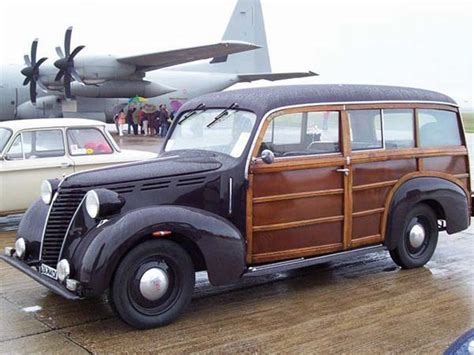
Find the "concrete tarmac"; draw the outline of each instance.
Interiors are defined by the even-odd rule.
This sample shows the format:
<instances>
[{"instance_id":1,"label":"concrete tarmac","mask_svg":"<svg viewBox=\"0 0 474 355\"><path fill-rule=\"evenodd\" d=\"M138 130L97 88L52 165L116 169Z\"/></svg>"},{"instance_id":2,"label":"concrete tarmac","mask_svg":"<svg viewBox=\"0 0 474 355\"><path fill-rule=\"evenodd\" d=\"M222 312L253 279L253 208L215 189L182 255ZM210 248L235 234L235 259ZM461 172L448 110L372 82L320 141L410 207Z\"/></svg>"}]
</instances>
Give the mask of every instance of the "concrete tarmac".
<instances>
[{"instance_id":1,"label":"concrete tarmac","mask_svg":"<svg viewBox=\"0 0 474 355\"><path fill-rule=\"evenodd\" d=\"M166 327L143 331L131 328L114 315L105 298L79 301L66 301L6 264L0 263L1 288L0 293L0 352L32 353L36 352L71 353L149 352L186 353L192 352L213 353L269 352L298 353L441 353L461 334L474 326L474 241L474 227L452 236L441 233L438 246L433 258L424 268L403 271L395 265L385 251L318 266L246 280L232 287L214 288L208 282L205 274L199 275L194 297L187 312L174 323ZM0 248L14 243L14 232L0 233Z\"/></svg>"},{"instance_id":2,"label":"concrete tarmac","mask_svg":"<svg viewBox=\"0 0 474 355\"><path fill-rule=\"evenodd\" d=\"M441 232L437 249L432 259L425 267L412 270L402 270L393 263L386 251L298 270L245 280L235 286L215 288L208 283L205 273L199 273L194 297L187 312L174 323L166 327L143 331L131 328L114 315L105 298L72 302L62 299L5 263L0 262L0 352L5 353L108 353L112 352L221 353L289 352L294 353L441 353L461 334L474 326L474 226L468 230L451 236ZM123 148L158 151L163 140L152 137L115 137ZM0 250L14 244L15 232L0 232Z\"/></svg>"}]
</instances>

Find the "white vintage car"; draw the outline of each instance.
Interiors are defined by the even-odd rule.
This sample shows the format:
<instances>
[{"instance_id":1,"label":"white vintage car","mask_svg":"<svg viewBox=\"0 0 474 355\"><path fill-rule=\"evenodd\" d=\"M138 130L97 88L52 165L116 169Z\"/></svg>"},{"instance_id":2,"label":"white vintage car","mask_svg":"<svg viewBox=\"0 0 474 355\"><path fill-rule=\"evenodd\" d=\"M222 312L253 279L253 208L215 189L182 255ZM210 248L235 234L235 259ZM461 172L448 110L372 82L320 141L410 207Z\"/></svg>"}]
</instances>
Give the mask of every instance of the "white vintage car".
<instances>
[{"instance_id":1,"label":"white vintage car","mask_svg":"<svg viewBox=\"0 0 474 355\"><path fill-rule=\"evenodd\" d=\"M68 174L83 170L155 157L156 153L130 150L121 150L106 129L105 123L86 119L32 119L0 122L0 215L6 215L23 211L40 195L40 186L43 179L60 178Z\"/></svg>"}]
</instances>

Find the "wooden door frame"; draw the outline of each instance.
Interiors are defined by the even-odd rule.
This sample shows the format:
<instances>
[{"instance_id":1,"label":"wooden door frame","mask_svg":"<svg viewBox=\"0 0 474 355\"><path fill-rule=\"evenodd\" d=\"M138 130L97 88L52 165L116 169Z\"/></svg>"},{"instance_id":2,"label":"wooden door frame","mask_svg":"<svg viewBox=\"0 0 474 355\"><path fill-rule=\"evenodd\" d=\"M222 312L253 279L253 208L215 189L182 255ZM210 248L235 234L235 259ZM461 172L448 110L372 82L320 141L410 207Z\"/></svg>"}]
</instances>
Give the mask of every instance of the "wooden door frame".
<instances>
[{"instance_id":1,"label":"wooden door frame","mask_svg":"<svg viewBox=\"0 0 474 355\"><path fill-rule=\"evenodd\" d=\"M253 209L254 199L253 195L254 181L254 168L258 165L258 173L267 173L279 171L297 170L308 168L315 168L331 166L340 166L350 169L350 159L349 155L351 150L350 141L350 135L347 115L344 113L345 105L339 104L332 105L320 105L285 108L274 112L264 118L264 122L255 140L255 144L250 158L251 160L248 171L248 185L246 197L246 261L248 265L254 263L253 256ZM257 154L266 131L272 120L281 115L295 113L321 112L324 111L335 111L339 112L339 136L341 147L340 153L318 154L287 158L278 158L274 163L267 165L258 160ZM342 250L347 249L350 245L351 231L351 223L352 203L351 190L352 174L350 170L349 174L344 176L343 185L343 231L341 236L342 242ZM336 250L327 250L326 252L338 251Z\"/></svg>"}]
</instances>

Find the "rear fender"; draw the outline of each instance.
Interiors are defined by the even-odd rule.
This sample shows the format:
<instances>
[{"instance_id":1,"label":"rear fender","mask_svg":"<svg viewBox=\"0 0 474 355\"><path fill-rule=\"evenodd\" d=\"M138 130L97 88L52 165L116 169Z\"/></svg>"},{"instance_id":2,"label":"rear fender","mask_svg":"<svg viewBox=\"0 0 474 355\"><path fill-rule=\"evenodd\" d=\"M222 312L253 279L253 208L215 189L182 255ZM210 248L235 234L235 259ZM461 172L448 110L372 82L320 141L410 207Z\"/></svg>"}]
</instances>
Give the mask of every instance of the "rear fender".
<instances>
[{"instance_id":1,"label":"rear fender","mask_svg":"<svg viewBox=\"0 0 474 355\"><path fill-rule=\"evenodd\" d=\"M446 229L448 234L452 234L467 229L470 223L469 212L469 201L465 191L460 185L453 181L440 177L430 176L412 178L397 187L390 202L388 211L387 226L384 243L390 251L397 246L398 237L402 235L404 226L401 222L414 205L425 202L429 205L433 205L433 200L442 209L438 213L442 213L446 223Z\"/></svg>"}]
</instances>

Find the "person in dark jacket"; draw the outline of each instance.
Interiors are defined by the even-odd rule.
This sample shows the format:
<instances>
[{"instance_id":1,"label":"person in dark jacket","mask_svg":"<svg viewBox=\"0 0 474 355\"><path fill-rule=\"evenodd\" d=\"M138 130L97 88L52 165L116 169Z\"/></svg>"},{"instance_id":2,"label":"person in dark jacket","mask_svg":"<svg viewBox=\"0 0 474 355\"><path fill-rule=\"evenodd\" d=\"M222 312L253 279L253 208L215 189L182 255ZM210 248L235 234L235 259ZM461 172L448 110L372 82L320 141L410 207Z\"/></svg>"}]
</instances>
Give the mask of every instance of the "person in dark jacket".
<instances>
[{"instance_id":1,"label":"person in dark jacket","mask_svg":"<svg viewBox=\"0 0 474 355\"><path fill-rule=\"evenodd\" d=\"M169 117L169 113L166 107L166 105L162 104L161 103L159 112L160 130L160 135L161 137L165 137L169 126L169 121L168 123Z\"/></svg>"},{"instance_id":2,"label":"person in dark jacket","mask_svg":"<svg viewBox=\"0 0 474 355\"><path fill-rule=\"evenodd\" d=\"M131 130L133 126L133 106L130 106L130 104L127 110L126 117L126 121L128 125L128 135L132 134L131 133Z\"/></svg>"}]
</instances>

